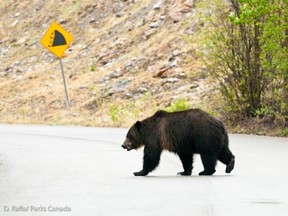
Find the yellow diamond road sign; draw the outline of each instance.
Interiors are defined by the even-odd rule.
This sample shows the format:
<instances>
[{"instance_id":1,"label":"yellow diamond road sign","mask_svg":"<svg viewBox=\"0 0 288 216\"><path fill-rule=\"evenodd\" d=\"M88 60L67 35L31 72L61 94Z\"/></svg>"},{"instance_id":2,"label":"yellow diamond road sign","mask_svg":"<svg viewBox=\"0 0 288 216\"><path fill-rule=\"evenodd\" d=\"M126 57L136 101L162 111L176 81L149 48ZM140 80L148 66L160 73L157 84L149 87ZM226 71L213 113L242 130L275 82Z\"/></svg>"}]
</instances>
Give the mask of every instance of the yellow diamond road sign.
<instances>
[{"instance_id":1,"label":"yellow diamond road sign","mask_svg":"<svg viewBox=\"0 0 288 216\"><path fill-rule=\"evenodd\" d=\"M41 44L45 47L52 53L58 57L61 59L65 51L73 40L73 36L59 25L55 22L53 22L41 40Z\"/></svg>"}]
</instances>

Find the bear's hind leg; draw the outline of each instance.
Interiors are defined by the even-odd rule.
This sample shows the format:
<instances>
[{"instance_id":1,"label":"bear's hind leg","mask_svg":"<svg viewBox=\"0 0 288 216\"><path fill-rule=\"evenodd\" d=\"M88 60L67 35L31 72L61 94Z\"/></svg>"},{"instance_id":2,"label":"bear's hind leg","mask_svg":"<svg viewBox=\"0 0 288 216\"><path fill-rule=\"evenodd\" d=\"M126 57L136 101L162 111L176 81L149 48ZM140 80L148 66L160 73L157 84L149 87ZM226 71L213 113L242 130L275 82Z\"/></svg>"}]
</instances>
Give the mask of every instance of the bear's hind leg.
<instances>
[{"instance_id":1,"label":"bear's hind leg","mask_svg":"<svg viewBox=\"0 0 288 216\"><path fill-rule=\"evenodd\" d=\"M199 175L211 175L215 173L215 168L217 160L216 156L214 155L201 154L201 159L204 167L204 171L200 172Z\"/></svg>"},{"instance_id":2,"label":"bear's hind leg","mask_svg":"<svg viewBox=\"0 0 288 216\"><path fill-rule=\"evenodd\" d=\"M229 173L233 170L235 162L235 157L229 149L228 146L224 146L223 149L219 155L218 159L224 164L226 165L226 171L224 172Z\"/></svg>"},{"instance_id":3,"label":"bear's hind leg","mask_svg":"<svg viewBox=\"0 0 288 216\"><path fill-rule=\"evenodd\" d=\"M226 168L225 172L228 173L230 173L234 168L235 162L235 158L234 155L230 162L226 167Z\"/></svg>"},{"instance_id":4,"label":"bear's hind leg","mask_svg":"<svg viewBox=\"0 0 288 216\"><path fill-rule=\"evenodd\" d=\"M183 172L179 172L177 175L191 175L193 167L193 154L190 154L178 153L178 155L182 163L184 170Z\"/></svg>"}]
</instances>

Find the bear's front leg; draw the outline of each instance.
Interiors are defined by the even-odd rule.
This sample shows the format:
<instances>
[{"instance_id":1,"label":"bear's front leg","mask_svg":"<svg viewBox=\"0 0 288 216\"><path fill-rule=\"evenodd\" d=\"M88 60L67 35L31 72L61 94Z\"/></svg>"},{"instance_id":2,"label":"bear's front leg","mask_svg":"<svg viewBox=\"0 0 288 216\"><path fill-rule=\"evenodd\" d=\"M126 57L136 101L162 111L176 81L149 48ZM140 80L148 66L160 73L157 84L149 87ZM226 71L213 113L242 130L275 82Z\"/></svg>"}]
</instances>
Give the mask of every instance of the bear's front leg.
<instances>
[{"instance_id":1,"label":"bear's front leg","mask_svg":"<svg viewBox=\"0 0 288 216\"><path fill-rule=\"evenodd\" d=\"M145 176L150 172L154 170L158 165L160 161L161 151L160 149L153 147L151 147L145 146L144 151L143 164L143 168L141 171L137 172L134 173L135 176Z\"/></svg>"},{"instance_id":2,"label":"bear's front leg","mask_svg":"<svg viewBox=\"0 0 288 216\"><path fill-rule=\"evenodd\" d=\"M178 155L182 163L184 170L185 171L177 173L177 175L187 176L191 175L193 167L192 164L193 166L193 154L191 153L183 154L185 153L178 153Z\"/></svg>"}]
</instances>

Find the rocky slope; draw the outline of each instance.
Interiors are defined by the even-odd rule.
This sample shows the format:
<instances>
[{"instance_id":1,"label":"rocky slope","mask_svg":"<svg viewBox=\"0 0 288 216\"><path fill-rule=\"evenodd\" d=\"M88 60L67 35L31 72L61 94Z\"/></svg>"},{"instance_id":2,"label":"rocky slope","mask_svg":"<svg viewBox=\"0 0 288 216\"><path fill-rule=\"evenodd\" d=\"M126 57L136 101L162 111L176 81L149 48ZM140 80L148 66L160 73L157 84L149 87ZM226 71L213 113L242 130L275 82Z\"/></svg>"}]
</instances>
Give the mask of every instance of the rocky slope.
<instances>
[{"instance_id":1,"label":"rocky slope","mask_svg":"<svg viewBox=\"0 0 288 216\"><path fill-rule=\"evenodd\" d=\"M168 107L180 99L192 107L200 107L212 112L217 105L217 94L212 89L213 85L197 56L199 33L205 24L201 15L202 11L195 0L64 0L60 1L52 0L12 0L0 2L0 121L8 123L74 124L100 126L128 126L137 119L146 117L158 109ZM40 40L52 21L56 21L74 36L74 41L66 52L67 57L63 61L72 108L70 112L66 112L65 98L59 60L51 54L40 44Z\"/></svg>"}]
</instances>

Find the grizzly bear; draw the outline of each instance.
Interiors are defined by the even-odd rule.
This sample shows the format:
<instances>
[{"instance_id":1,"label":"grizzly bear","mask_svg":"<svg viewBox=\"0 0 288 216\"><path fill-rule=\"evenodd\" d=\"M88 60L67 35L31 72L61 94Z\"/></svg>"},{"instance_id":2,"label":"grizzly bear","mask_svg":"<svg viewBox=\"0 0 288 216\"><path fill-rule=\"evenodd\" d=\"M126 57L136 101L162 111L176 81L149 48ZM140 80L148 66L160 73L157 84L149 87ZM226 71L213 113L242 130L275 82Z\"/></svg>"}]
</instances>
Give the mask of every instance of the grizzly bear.
<instances>
[{"instance_id":1,"label":"grizzly bear","mask_svg":"<svg viewBox=\"0 0 288 216\"><path fill-rule=\"evenodd\" d=\"M183 165L184 171L177 173L180 175L191 175L193 167L193 154L200 154L204 169L199 175L212 175L215 171L217 159L226 165L226 173L230 173L234 169L235 158L228 146L228 137L227 132L222 122L209 114L199 109L190 109L190 110L174 112L158 111L152 116L141 121L138 121L129 129L122 147L128 151L144 146L143 170L134 173L135 176L145 176L156 168L159 163L162 150L167 150L178 155Z\"/></svg>"}]
</instances>

